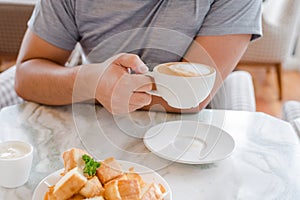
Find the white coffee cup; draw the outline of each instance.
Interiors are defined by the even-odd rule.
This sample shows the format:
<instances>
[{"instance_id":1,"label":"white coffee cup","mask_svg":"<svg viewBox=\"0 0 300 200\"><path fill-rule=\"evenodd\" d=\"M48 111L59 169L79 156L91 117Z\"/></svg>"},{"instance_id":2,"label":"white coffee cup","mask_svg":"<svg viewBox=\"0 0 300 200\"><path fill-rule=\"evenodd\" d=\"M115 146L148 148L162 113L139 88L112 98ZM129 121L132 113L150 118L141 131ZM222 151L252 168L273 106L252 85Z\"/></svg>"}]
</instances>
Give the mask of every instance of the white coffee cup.
<instances>
[{"instance_id":1,"label":"white coffee cup","mask_svg":"<svg viewBox=\"0 0 300 200\"><path fill-rule=\"evenodd\" d=\"M216 76L216 70L212 67L203 64L184 62L171 62L158 65L154 67L153 72L149 72L146 74L154 78L156 89L147 93L154 95L162 97L170 106L176 108L185 109L192 108L197 106L206 98L207 98L213 88Z\"/></svg>"},{"instance_id":2,"label":"white coffee cup","mask_svg":"<svg viewBox=\"0 0 300 200\"><path fill-rule=\"evenodd\" d=\"M21 186L27 182L30 174L33 157L33 147L31 144L21 141L7 141L0 143L0 186L8 188L15 188Z\"/></svg>"}]
</instances>

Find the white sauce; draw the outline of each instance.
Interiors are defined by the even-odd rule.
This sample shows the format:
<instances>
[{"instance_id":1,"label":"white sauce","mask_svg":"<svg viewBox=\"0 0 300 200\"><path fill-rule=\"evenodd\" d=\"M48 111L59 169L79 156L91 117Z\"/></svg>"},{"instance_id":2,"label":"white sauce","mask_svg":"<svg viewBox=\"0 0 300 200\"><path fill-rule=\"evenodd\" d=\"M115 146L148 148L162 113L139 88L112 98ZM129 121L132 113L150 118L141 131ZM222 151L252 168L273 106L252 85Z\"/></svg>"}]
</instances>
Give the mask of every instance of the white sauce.
<instances>
[{"instance_id":1,"label":"white sauce","mask_svg":"<svg viewBox=\"0 0 300 200\"><path fill-rule=\"evenodd\" d=\"M0 144L0 159L10 159L19 158L29 153L30 149L27 147L19 143L2 143L4 144Z\"/></svg>"}]
</instances>

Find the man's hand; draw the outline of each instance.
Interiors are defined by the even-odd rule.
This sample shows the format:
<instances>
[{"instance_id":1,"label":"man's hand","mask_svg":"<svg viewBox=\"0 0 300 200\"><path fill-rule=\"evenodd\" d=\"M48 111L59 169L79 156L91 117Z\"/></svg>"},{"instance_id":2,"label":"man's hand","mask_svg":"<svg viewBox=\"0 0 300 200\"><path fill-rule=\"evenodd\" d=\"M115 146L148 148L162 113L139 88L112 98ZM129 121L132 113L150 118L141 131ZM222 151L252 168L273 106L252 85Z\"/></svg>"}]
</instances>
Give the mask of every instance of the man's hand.
<instances>
[{"instance_id":1,"label":"man's hand","mask_svg":"<svg viewBox=\"0 0 300 200\"><path fill-rule=\"evenodd\" d=\"M149 70L147 67L137 55L129 54L120 54L106 61L104 64L106 68L99 79L95 97L107 110L113 114L119 114L128 113L136 110L146 105L150 104L151 100L151 95L144 92L152 90L152 80L149 76L141 75ZM135 71L136 74L130 74L128 69Z\"/></svg>"}]
</instances>

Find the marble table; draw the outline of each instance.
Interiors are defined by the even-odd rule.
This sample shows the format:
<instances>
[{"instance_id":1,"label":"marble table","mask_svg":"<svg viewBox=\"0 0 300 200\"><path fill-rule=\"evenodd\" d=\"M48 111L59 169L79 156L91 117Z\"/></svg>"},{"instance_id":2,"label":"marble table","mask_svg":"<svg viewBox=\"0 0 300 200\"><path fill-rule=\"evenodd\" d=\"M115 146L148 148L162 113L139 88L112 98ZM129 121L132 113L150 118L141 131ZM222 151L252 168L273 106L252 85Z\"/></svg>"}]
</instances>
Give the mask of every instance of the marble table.
<instances>
[{"instance_id":1,"label":"marble table","mask_svg":"<svg viewBox=\"0 0 300 200\"><path fill-rule=\"evenodd\" d=\"M51 173L63 167L61 152L73 147L84 148L99 159L113 156L122 160L126 160L144 165L153 169L163 177L170 185L174 200L181 200L185 199L194 200L209 200L220 199L224 200L241 199L245 200L268 199L300 199L300 148L298 136L289 123L262 113L239 111L211 110L204 110L197 114L171 114L152 112L135 112L127 116L113 116L100 106L76 104L72 106L54 107L40 105L32 103L27 103L5 108L0 111L0 141L15 139L31 142L35 146L33 165L29 180L24 186L14 189L0 188L0 199L12 200L25 199L31 199L33 192L40 181ZM214 163L193 165L170 162L156 156L146 149L141 138L148 129L156 124L175 120L193 120L211 124L221 128L227 132L234 138L236 145L234 152L227 158Z\"/></svg>"}]
</instances>

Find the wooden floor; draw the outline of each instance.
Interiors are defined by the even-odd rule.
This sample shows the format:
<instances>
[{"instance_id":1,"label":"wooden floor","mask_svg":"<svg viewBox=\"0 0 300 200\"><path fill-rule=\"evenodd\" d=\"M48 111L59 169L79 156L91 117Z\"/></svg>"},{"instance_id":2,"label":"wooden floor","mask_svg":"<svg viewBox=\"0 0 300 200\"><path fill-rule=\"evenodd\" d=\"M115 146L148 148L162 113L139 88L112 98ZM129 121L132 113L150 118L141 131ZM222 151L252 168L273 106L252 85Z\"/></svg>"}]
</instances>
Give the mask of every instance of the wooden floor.
<instances>
[{"instance_id":1,"label":"wooden floor","mask_svg":"<svg viewBox=\"0 0 300 200\"><path fill-rule=\"evenodd\" d=\"M276 117L281 118L282 116L282 106L285 101L290 100L296 100L300 101L300 75L299 71L283 70L282 84L283 88L283 96L282 100L279 100L278 95L278 87L277 82L276 75L275 71L271 69L268 73L265 68L259 67L253 67L249 66L247 67L241 67L238 69L244 69L252 74L255 90L257 108L257 112L258 111L264 112Z\"/></svg>"}]
</instances>

